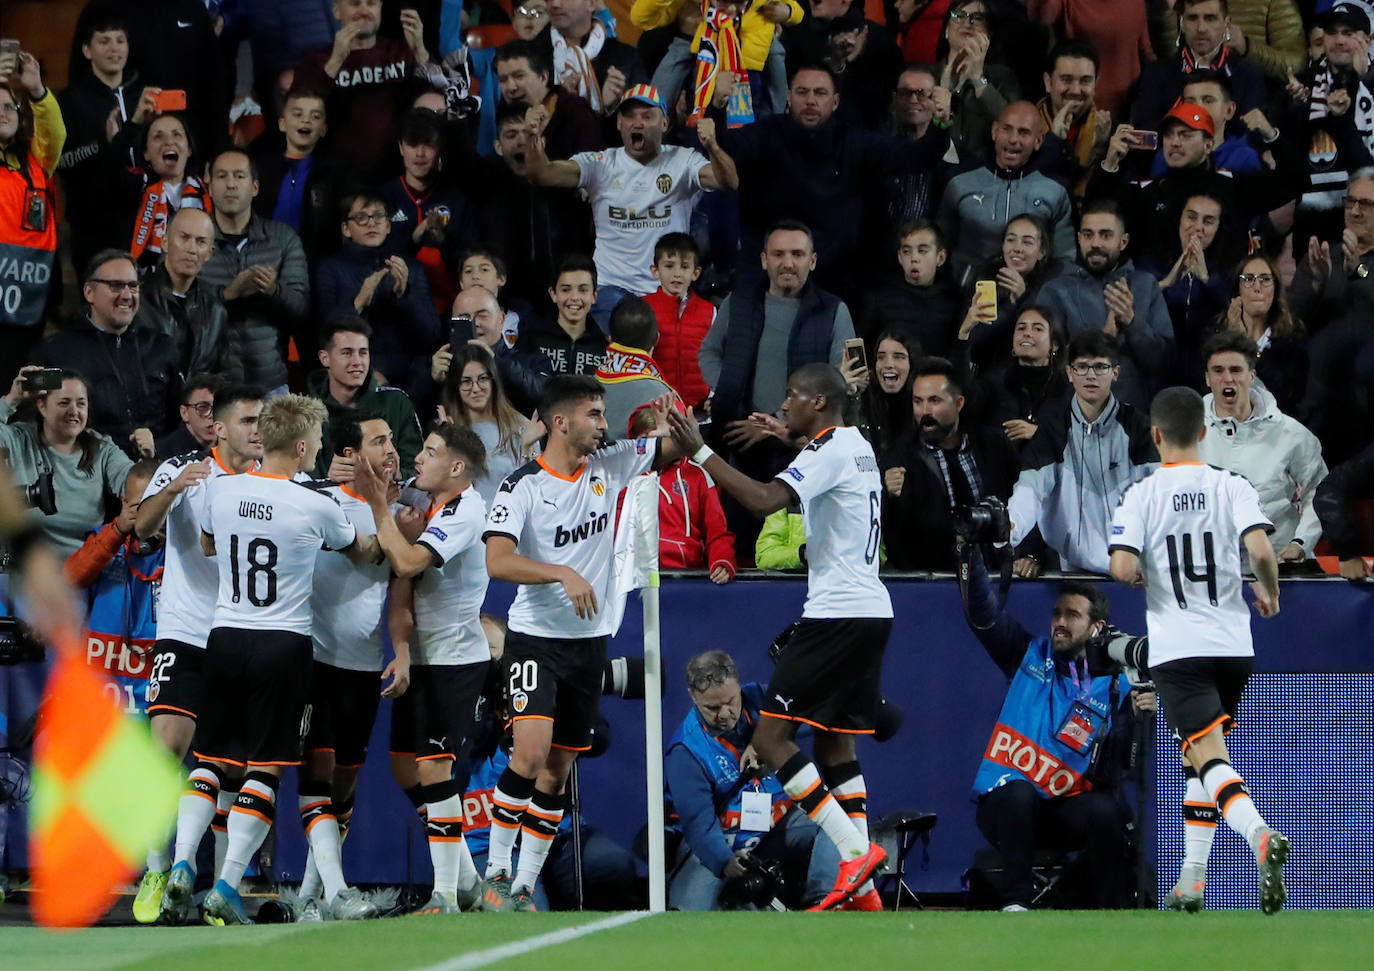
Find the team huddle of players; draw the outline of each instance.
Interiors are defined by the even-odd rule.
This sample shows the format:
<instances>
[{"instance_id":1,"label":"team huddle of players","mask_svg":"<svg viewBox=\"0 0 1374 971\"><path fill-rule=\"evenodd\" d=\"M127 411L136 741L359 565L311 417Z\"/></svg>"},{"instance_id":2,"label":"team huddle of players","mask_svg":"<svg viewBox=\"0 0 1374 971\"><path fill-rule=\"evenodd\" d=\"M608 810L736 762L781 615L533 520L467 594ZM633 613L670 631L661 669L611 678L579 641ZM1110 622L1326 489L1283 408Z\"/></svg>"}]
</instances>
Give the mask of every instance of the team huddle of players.
<instances>
[{"instance_id":1,"label":"team huddle of players","mask_svg":"<svg viewBox=\"0 0 1374 971\"><path fill-rule=\"evenodd\" d=\"M373 903L345 882L340 853L380 696L392 697L392 771L425 821L435 890L420 912L442 914L468 909L533 911L532 891L563 816L564 788L576 756L590 747L611 625L607 604L617 497L632 478L687 455L757 514L799 505L810 547L808 592L801 622L778 663L752 744L795 802L840 849L836 887L814 909L882 909L870 877L885 863L883 850L868 840L865 788L853 740L873 730L883 652L892 626L892 605L878 574L881 484L869 443L843 420L845 385L837 370L818 363L791 375L781 413L790 437L804 445L789 467L768 483L746 477L710 452L691 415L659 401L672 436L606 444L602 386L582 375L554 377L538 409L548 434L541 456L505 478L489 509L471 483L484 473L485 447L469 428L442 423L429 434L406 485L386 421L364 413L330 429L338 451L354 461L354 482L310 482L326 413L317 401L289 394L265 402L255 388L226 387L214 399L219 444L207 455L170 459L154 474L137 513L136 532L145 537L165 528L167 555L147 709L155 735L180 758L195 749L172 847L152 847L134 913L142 923L190 921L197 850L208 828L216 833L216 878L200 909L208 924L250 923L236 888L275 818L278 787L286 766L299 765L299 810L310 850L297 913L349 920L378 916ZM1281 907L1286 839L1264 825L1227 758L1220 731L1243 689L1250 651L1238 556L1242 535L1262 584L1261 611L1277 611L1277 582L1250 537L1267 523L1248 483L1196 463L1166 466L1126 495L1114 531L1113 572L1129 581L1143 573L1149 594L1151 640L1173 644L1176 658L1152 668L1195 773L1190 779L1257 848L1265 910ZM479 876L462 835L462 795L453 765L470 733L491 658L479 615L490 577L517 584L501 668L512 741L510 761L494 788L488 867ZM1188 421L1167 415L1155 421L1157 438L1187 459ZM1207 494L1200 516L1163 512L1174 489ZM814 762L792 740L800 723L814 729ZM1193 448L1203 426L1198 398ZM384 624L394 653L386 662Z\"/></svg>"}]
</instances>

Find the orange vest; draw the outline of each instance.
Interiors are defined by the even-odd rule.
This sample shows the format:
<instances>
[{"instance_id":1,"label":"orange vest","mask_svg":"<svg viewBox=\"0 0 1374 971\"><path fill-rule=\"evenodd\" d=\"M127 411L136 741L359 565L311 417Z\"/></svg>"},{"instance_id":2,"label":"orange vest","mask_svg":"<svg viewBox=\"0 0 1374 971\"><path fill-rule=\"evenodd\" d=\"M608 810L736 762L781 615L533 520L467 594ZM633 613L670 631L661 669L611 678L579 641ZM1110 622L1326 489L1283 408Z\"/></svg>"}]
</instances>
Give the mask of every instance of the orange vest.
<instances>
[{"instance_id":1,"label":"orange vest","mask_svg":"<svg viewBox=\"0 0 1374 971\"><path fill-rule=\"evenodd\" d=\"M57 220L52 182L35 156L31 152L27 158L28 180L22 171L0 165L0 325L23 326L41 325L46 304L57 245ZM42 232L25 228L26 207L30 200L30 187L42 194L45 218Z\"/></svg>"}]
</instances>

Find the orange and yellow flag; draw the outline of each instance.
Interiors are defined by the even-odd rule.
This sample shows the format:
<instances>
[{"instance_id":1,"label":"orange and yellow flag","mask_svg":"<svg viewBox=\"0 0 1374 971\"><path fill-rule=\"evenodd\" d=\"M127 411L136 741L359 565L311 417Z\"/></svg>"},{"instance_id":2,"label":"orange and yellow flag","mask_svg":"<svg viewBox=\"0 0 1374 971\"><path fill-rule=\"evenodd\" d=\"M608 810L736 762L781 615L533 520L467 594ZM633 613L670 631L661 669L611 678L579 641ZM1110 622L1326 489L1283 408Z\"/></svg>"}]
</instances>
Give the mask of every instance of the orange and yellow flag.
<instances>
[{"instance_id":1,"label":"orange and yellow flag","mask_svg":"<svg viewBox=\"0 0 1374 971\"><path fill-rule=\"evenodd\" d=\"M90 926L110 908L119 885L129 880L154 841L166 838L175 813L184 773L170 754L152 738L146 723L123 714L104 687L102 676L85 665L76 638L68 634L54 639L58 655L40 711L33 766L33 792L28 825L34 885L32 912L37 923L51 927Z\"/></svg>"}]
</instances>

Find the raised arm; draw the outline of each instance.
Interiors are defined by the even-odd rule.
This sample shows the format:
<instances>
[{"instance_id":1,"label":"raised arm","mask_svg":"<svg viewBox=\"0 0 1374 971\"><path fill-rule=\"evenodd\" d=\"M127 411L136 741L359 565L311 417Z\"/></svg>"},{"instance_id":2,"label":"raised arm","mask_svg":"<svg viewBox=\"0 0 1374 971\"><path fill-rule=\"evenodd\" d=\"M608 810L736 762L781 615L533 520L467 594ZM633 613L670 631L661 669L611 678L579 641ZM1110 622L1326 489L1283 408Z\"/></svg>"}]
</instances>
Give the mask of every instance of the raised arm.
<instances>
[{"instance_id":1,"label":"raised arm","mask_svg":"<svg viewBox=\"0 0 1374 971\"><path fill-rule=\"evenodd\" d=\"M577 162L569 160L550 160L546 155L543 133L549 119L547 109L540 105L530 109L526 116L526 123L528 142L526 150L526 166L528 179L534 185L551 188L577 188L580 182L581 170Z\"/></svg>"},{"instance_id":2,"label":"raised arm","mask_svg":"<svg viewBox=\"0 0 1374 971\"><path fill-rule=\"evenodd\" d=\"M673 408L666 414L673 441L684 455L690 456L705 468L715 482L758 516L763 517L787 506L792 498L792 493L781 481L774 479L767 482L760 482L738 471L705 446L696 420L690 411L685 415Z\"/></svg>"}]
</instances>

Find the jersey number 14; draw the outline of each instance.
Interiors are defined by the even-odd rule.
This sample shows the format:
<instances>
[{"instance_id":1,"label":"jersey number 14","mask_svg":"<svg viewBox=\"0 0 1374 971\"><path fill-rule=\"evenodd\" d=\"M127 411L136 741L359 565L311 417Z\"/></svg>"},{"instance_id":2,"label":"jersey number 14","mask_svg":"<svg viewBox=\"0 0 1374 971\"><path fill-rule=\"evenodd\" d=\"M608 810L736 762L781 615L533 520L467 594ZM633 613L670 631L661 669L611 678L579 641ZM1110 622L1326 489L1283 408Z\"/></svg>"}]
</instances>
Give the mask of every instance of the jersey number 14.
<instances>
[{"instance_id":1,"label":"jersey number 14","mask_svg":"<svg viewBox=\"0 0 1374 971\"><path fill-rule=\"evenodd\" d=\"M241 576L240 553L240 536L232 533L230 544L232 602L241 603L243 587L246 587L248 601L255 607L269 607L277 600L277 576L275 569L278 559L278 548L272 541L262 538L254 538L245 543L245 559Z\"/></svg>"},{"instance_id":2,"label":"jersey number 14","mask_svg":"<svg viewBox=\"0 0 1374 971\"><path fill-rule=\"evenodd\" d=\"M1170 576L1174 593L1180 609L1187 609L1188 605L1183 585L1185 580L1191 583L1205 583L1210 604L1214 606L1218 604L1217 570L1215 558L1213 534L1209 531L1202 533L1203 570L1199 572L1194 558L1193 535L1186 533L1179 537L1172 535L1166 537ZM1180 563L1180 546L1183 558Z\"/></svg>"}]
</instances>

